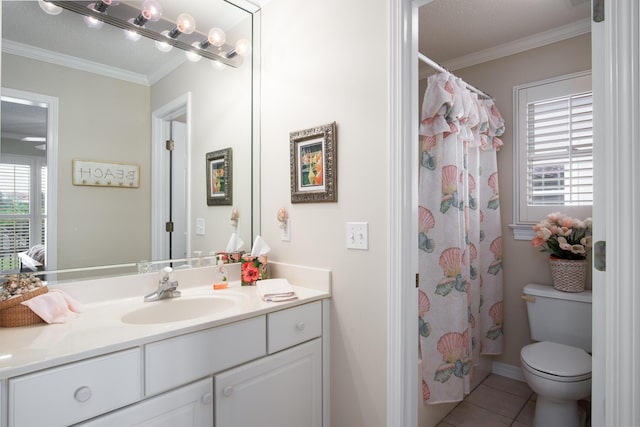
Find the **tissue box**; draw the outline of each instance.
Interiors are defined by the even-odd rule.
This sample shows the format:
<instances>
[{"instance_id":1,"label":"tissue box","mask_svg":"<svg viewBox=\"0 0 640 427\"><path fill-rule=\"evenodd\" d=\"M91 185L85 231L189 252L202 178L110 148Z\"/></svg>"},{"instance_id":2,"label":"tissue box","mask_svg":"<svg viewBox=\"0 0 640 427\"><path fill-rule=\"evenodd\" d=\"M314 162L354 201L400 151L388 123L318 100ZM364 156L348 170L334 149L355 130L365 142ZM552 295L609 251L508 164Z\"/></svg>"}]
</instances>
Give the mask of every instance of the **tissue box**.
<instances>
[{"instance_id":1,"label":"tissue box","mask_svg":"<svg viewBox=\"0 0 640 427\"><path fill-rule=\"evenodd\" d=\"M215 255L220 256L225 264L242 262L241 261L242 255L246 252L242 251L231 252L219 251L221 252L216 252Z\"/></svg>"},{"instance_id":2,"label":"tissue box","mask_svg":"<svg viewBox=\"0 0 640 427\"><path fill-rule=\"evenodd\" d=\"M257 280L267 279L267 256L259 256L257 257L249 255L243 255L241 262L241 285L246 286L255 285Z\"/></svg>"}]
</instances>

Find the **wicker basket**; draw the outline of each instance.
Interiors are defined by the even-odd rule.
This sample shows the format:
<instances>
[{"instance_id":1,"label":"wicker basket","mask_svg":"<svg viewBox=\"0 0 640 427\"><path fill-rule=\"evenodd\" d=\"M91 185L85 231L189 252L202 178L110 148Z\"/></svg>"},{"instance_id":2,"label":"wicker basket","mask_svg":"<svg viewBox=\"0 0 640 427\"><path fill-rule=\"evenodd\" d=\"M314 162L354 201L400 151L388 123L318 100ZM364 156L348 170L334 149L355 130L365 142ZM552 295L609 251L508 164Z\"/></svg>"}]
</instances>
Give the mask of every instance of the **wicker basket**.
<instances>
[{"instance_id":1,"label":"wicker basket","mask_svg":"<svg viewBox=\"0 0 640 427\"><path fill-rule=\"evenodd\" d=\"M588 264L587 260L571 260L556 258L552 256L550 259L550 267L553 281L553 285L555 289L566 292L571 292L575 293L584 291L586 281Z\"/></svg>"},{"instance_id":2,"label":"wicker basket","mask_svg":"<svg viewBox=\"0 0 640 427\"><path fill-rule=\"evenodd\" d=\"M0 327L18 327L42 323L45 321L35 314L31 309L26 306L21 304L21 302L28 300L38 295L48 292L48 288L45 285L24 295L0 302Z\"/></svg>"}]
</instances>

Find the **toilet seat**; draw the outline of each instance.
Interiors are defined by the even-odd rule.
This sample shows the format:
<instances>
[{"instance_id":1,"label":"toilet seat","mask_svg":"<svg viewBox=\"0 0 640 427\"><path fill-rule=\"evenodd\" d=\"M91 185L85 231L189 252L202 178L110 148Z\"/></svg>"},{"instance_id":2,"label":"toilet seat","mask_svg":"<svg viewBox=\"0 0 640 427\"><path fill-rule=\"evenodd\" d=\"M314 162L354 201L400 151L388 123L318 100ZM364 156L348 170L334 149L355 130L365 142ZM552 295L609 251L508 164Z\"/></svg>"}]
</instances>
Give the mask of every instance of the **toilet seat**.
<instances>
[{"instance_id":1,"label":"toilet seat","mask_svg":"<svg viewBox=\"0 0 640 427\"><path fill-rule=\"evenodd\" d=\"M591 356L583 350L579 348L557 343L544 341L524 346L521 351L521 361L530 372L541 377L560 382L574 382L586 380L591 378Z\"/></svg>"}]
</instances>

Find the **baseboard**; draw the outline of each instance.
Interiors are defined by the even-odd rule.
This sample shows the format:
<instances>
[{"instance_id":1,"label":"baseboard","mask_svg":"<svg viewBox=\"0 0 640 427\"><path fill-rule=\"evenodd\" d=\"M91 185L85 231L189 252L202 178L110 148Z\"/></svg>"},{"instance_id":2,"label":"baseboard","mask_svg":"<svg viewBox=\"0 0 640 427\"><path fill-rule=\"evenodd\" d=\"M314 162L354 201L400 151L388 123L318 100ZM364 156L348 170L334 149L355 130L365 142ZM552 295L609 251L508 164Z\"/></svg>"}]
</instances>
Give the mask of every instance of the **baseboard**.
<instances>
[{"instance_id":1,"label":"baseboard","mask_svg":"<svg viewBox=\"0 0 640 427\"><path fill-rule=\"evenodd\" d=\"M498 362L492 362L492 373L523 382L526 382L524 376L520 367Z\"/></svg>"}]
</instances>

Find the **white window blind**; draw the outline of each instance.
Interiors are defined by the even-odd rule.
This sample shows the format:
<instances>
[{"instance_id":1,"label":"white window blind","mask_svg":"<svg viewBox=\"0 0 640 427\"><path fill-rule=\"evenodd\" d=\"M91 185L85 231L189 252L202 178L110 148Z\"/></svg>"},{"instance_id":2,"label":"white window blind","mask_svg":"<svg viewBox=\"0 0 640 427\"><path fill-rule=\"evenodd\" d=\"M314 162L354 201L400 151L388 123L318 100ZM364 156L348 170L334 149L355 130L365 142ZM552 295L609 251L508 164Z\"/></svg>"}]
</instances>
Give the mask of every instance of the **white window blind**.
<instances>
[{"instance_id":1,"label":"white window blind","mask_svg":"<svg viewBox=\"0 0 640 427\"><path fill-rule=\"evenodd\" d=\"M0 163L0 269L5 270L19 270L19 262L17 253L27 251L30 246L30 230L31 170L30 165L18 164Z\"/></svg>"},{"instance_id":2,"label":"white window blind","mask_svg":"<svg viewBox=\"0 0 640 427\"><path fill-rule=\"evenodd\" d=\"M44 158L37 157L3 154L0 163L0 268L4 271L18 271L20 267L18 253L26 251L36 244L45 244L47 219L46 212L47 182L47 165L42 165Z\"/></svg>"},{"instance_id":3,"label":"white window blind","mask_svg":"<svg viewBox=\"0 0 640 427\"><path fill-rule=\"evenodd\" d=\"M517 148L516 152L517 178L515 205L517 222L522 224L538 222L551 212L560 211L583 219L590 215L593 198L593 173L592 132L593 110L591 88L591 74L586 72L528 84L514 88L514 104L517 109L515 116Z\"/></svg>"}]
</instances>

